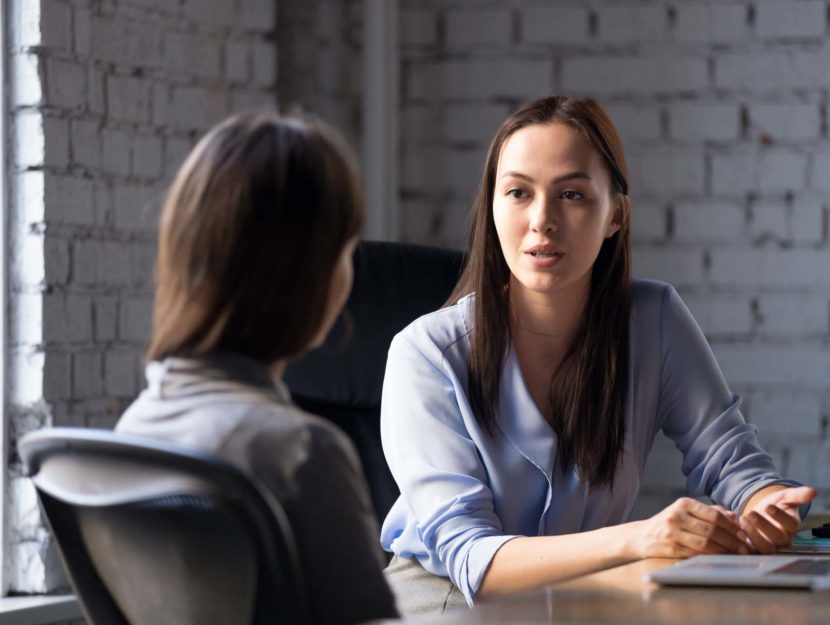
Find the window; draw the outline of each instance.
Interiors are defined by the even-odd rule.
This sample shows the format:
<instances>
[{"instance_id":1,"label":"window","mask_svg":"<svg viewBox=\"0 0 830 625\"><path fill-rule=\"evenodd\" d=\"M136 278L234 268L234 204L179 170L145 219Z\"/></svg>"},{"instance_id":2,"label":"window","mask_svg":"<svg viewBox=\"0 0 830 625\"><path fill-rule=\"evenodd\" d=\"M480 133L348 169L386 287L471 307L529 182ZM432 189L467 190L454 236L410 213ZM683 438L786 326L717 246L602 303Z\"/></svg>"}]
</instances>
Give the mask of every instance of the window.
<instances>
[{"instance_id":1,"label":"window","mask_svg":"<svg viewBox=\"0 0 830 625\"><path fill-rule=\"evenodd\" d=\"M6 152L8 143L6 139L7 104L6 75L6 12L8 3L4 2L0 6L0 373L0 406L2 406L2 417L0 417L0 469L2 469L2 480L0 480L0 597L5 596L8 589L7 570L4 547L6 543L7 530L6 523L6 495L7 489L6 468L9 462L6 456L8 427L7 418L8 413L6 398L6 332L7 288L6 246L7 236L6 228L7 220Z\"/></svg>"}]
</instances>

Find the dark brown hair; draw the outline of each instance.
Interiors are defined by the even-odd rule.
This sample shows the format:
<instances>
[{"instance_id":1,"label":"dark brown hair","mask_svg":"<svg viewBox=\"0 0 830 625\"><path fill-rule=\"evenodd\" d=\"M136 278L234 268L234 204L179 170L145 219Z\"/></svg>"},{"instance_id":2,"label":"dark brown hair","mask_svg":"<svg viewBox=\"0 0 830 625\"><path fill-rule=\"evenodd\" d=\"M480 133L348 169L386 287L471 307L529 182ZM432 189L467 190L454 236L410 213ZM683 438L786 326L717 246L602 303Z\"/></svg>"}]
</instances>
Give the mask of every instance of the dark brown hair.
<instances>
[{"instance_id":1,"label":"dark brown hair","mask_svg":"<svg viewBox=\"0 0 830 625\"><path fill-rule=\"evenodd\" d=\"M161 214L152 341L147 356L152 360L173 356L196 357L215 350L237 351L268 364L298 354L309 344L322 323L334 267L345 244L358 233L364 218L361 184L344 143L335 132L322 124L265 113L234 116L211 130L190 153L172 184Z\"/></svg>"},{"instance_id":2,"label":"dark brown hair","mask_svg":"<svg viewBox=\"0 0 830 625\"><path fill-rule=\"evenodd\" d=\"M561 469L576 467L583 482L591 486L613 485L614 472L624 441L624 408L627 392L629 364L630 268L629 215L623 209L618 232L604 241L592 269L591 290L580 326L550 383L551 414L545 416L557 436ZM505 290L509 285L510 271L502 254L493 218L493 200L498 162L504 143L518 130L534 124L565 123L580 132L599 154L610 176L614 205L628 194L627 168L619 136L604 109L594 100L552 96L530 102L511 115L500 127L490 145L477 195L473 205L468 260L461 278L447 304L453 304L464 295L475 293L468 386L471 404L477 420L492 435L497 418L500 377L510 338L510 312Z\"/></svg>"}]
</instances>

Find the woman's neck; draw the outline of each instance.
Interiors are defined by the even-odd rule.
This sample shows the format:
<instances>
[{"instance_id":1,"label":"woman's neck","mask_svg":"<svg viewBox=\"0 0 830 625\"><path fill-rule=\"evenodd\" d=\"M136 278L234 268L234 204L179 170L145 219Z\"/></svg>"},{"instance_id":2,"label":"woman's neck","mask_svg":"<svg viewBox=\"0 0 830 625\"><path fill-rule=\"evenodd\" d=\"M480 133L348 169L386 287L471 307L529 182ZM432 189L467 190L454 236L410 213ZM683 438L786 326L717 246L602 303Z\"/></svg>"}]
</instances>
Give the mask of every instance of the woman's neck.
<instances>
[{"instance_id":1,"label":"woman's neck","mask_svg":"<svg viewBox=\"0 0 830 625\"><path fill-rule=\"evenodd\" d=\"M272 377L276 379L281 379L286 367L286 360L282 359L275 362L269 365L268 369Z\"/></svg>"},{"instance_id":2,"label":"woman's neck","mask_svg":"<svg viewBox=\"0 0 830 625\"><path fill-rule=\"evenodd\" d=\"M543 352L554 354L559 357L563 355L580 326L590 290L590 277L568 288L551 293L541 293L528 290L513 279L510 288L511 320L511 332L514 343L519 343L537 353Z\"/></svg>"}]
</instances>

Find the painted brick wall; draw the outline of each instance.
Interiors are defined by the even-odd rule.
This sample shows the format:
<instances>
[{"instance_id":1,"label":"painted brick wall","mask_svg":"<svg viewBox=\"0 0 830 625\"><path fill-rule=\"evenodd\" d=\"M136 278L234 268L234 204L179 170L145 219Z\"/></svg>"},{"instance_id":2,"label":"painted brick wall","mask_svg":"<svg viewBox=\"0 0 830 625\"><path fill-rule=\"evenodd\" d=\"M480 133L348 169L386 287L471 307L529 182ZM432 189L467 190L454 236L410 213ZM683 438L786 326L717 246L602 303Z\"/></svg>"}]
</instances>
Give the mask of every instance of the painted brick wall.
<instances>
[{"instance_id":1,"label":"painted brick wall","mask_svg":"<svg viewBox=\"0 0 830 625\"><path fill-rule=\"evenodd\" d=\"M362 15L364 4L362 0L304 0L281 2L277 24L277 39L279 45L277 89L280 96L281 107L286 111L302 110L318 116L338 128L355 151L359 152L361 139L362 55Z\"/></svg>"},{"instance_id":2,"label":"painted brick wall","mask_svg":"<svg viewBox=\"0 0 830 625\"><path fill-rule=\"evenodd\" d=\"M465 0L402 0L402 218L406 240L456 246L465 245L466 217L488 142L501 120L523 100L553 92L592 95L605 104L623 136L632 176L636 274L674 282L703 327L734 390L744 396L745 415L761 429L761 437L785 474L820 487L820 506L830 506L830 478L817 467L830 468L828 420L830 413L830 244L828 240L828 205L830 201L830 139L828 135L828 91L830 87L828 3L823 0L634 1L592 0L585 2L518 0L509 3ZM671 443L661 438L653 450L636 515L654 512L684 491L679 456Z\"/></svg>"},{"instance_id":3,"label":"painted brick wall","mask_svg":"<svg viewBox=\"0 0 830 625\"><path fill-rule=\"evenodd\" d=\"M109 427L143 385L142 354L149 336L156 218L166 184L195 140L215 122L234 111L275 106L276 48L274 41L276 2L274 0L14 0L10 4L10 41L12 170L9 213L11 238L10 353L11 439L47 424ZM39 517L32 490L13 454L9 490L11 590L37 593L62 584L53 575L55 556Z\"/></svg>"}]
</instances>

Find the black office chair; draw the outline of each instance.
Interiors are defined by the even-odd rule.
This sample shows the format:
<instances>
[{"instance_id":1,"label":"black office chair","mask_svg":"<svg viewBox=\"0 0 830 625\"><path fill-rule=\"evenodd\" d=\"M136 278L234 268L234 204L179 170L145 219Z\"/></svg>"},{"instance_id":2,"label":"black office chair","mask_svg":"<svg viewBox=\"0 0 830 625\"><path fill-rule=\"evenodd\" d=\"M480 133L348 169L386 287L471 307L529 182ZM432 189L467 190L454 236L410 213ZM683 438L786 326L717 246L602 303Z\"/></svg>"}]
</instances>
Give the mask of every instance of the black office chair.
<instances>
[{"instance_id":1,"label":"black office chair","mask_svg":"<svg viewBox=\"0 0 830 625\"><path fill-rule=\"evenodd\" d=\"M184 449L152 439L81 428L54 428L35 432L22 438L18 449L37 490L42 508L56 540L71 582L90 625L261 625L277 623L308 624L310 618L296 546L284 511L272 495L234 466L210 454Z\"/></svg>"},{"instance_id":2,"label":"black office chair","mask_svg":"<svg viewBox=\"0 0 830 625\"><path fill-rule=\"evenodd\" d=\"M380 440L379 422L381 393L388 349L393 336L418 317L441 307L458 281L464 259L460 252L419 245L375 242L362 242L356 251L354 261L355 281L343 314L322 347L289 364L284 377L295 401L306 410L333 421L351 437L360 455L378 519L380 524L399 495L399 491L385 461Z\"/></svg>"}]
</instances>

